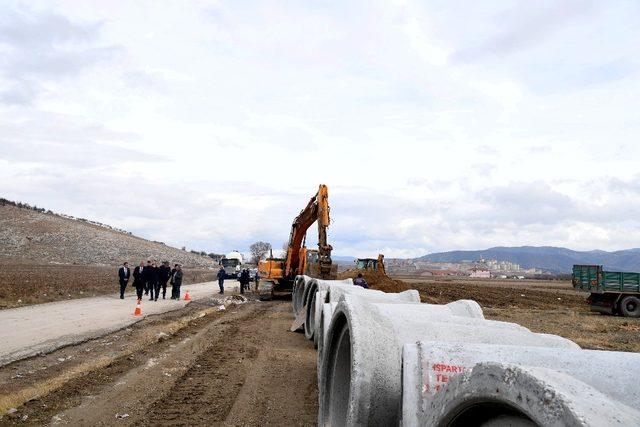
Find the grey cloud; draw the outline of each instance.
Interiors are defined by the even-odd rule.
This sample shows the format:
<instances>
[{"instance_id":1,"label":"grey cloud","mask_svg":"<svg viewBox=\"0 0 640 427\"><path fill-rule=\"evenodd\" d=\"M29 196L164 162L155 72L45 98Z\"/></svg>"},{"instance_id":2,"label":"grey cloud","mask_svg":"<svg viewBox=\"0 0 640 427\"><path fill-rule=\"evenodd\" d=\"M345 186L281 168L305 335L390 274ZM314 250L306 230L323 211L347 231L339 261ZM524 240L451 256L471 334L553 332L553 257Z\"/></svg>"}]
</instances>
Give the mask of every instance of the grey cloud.
<instances>
[{"instance_id":1,"label":"grey cloud","mask_svg":"<svg viewBox=\"0 0 640 427\"><path fill-rule=\"evenodd\" d=\"M10 88L0 92L0 102L9 105L29 105L36 96L36 89L35 84L29 82L23 79L16 79Z\"/></svg>"},{"instance_id":2,"label":"grey cloud","mask_svg":"<svg viewBox=\"0 0 640 427\"><path fill-rule=\"evenodd\" d=\"M81 42L94 39L101 27L100 23L81 24L73 22L63 16L48 12L36 12L27 10L4 11L0 20L0 41L23 48L49 46L65 42Z\"/></svg>"},{"instance_id":3,"label":"grey cloud","mask_svg":"<svg viewBox=\"0 0 640 427\"><path fill-rule=\"evenodd\" d=\"M13 163L35 163L50 164L52 168L70 167L74 170L101 167L125 161L163 161L168 160L158 155L144 153L128 147L127 143L135 142L139 136L134 134L114 131L94 123L86 123L83 119L72 116L34 111L31 115L31 119L17 122L12 120L4 122L0 119L0 158Z\"/></svg>"},{"instance_id":4,"label":"grey cloud","mask_svg":"<svg viewBox=\"0 0 640 427\"><path fill-rule=\"evenodd\" d=\"M574 0L558 2L549 2L540 10L534 10L540 7L541 2L530 2L526 0L495 17L498 28L505 28L502 32L472 45L459 50L453 54L453 60L459 62L471 62L482 60L488 56L505 56L536 44L554 32L559 30L567 22L584 14L590 10L594 2L586 0Z\"/></svg>"},{"instance_id":5,"label":"grey cloud","mask_svg":"<svg viewBox=\"0 0 640 427\"><path fill-rule=\"evenodd\" d=\"M4 141L0 139L1 147L0 158L11 162L24 163L35 163L50 164L52 168L63 167L71 167L75 170L102 167L125 163L136 163L153 161L158 162L168 162L169 158L109 144L90 141L82 142L56 142L40 141L28 143L13 141Z\"/></svg>"},{"instance_id":6,"label":"grey cloud","mask_svg":"<svg viewBox=\"0 0 640 427\"><path fill-rule=\"evenodd\" d=\"M88 23L73 22L64 16L48 12L42 12L26 9L13 10L7 6L0 13L0 46L5 45L5 53L0 59L0 71L12 86L0 93L0 101L12 105L29 105L47 85L42 82L51 79L55 80L77 75L81 71L98 63L111 60L124 50L118 46L101 46L97 41L102 24L94 22Z\"/></svg>"},{"instance_id":7,"label":"grey cloud","mask_svg":"<svg viewBox=\"0 0 640 427\"><path fill-rule=\"evenodd\" d=\"M124 83L128 86L134 89L139 89L146 90L157 91L161 89L163 84L163 80L157 76L142 70L134 70L123 73L122 78Z\"/></svg>"},{"instance_id":8,"label":"grey cloud","mask_svg":"<svg viewBox=\"0 0 640 427\"><path fill-rule=\"evenodd\" d=\"M535 223L552 224L569 218L575 213L574 204L571 198L554 190L547 184L543 182L535 182L531 183L517 183L502 187L485 190L480 197L490 208L493 220L508 221L523 225Z\"/></svg>"},{"instance_id":9,"label":"grey cloud","mask_svg":"<svg viewBox=\"0 0 640 427\"><path fill-rule=\"evenodd\" d=\"M529 148L529 152L532 153L549 153L552 151L552 147L550 146L544 145L541 145L537 146L533 146Z\"/></svg>"},{"instance_id":10,"label":"grey cloud","mask_svg":"<svg viewBox=\"0 0 640 427\"><path fill-rule=\"evenodd\" d=\"M108 46L106 47L101 47L82 49L76 49L71 51L61 50L54 50L43 52L23 52L14 55L11 61L5 68L5 73L11 76L29 76L57 78L75 75L84 69L91 66L104 61L108 61L114 58L122 52L122 48L115 46Z\"/></svg>"}]
</instances>

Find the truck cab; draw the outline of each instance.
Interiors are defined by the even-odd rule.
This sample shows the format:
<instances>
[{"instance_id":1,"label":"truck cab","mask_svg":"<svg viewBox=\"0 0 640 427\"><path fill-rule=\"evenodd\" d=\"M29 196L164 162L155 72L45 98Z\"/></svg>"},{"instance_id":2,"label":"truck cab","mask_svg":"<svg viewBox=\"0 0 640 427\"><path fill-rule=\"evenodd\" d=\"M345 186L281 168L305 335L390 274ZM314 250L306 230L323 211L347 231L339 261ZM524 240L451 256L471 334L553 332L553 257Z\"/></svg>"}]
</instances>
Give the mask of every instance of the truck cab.
<instances>
[{"instance_id":1,"label":"truck cab","mask_svg":"<svg viewBox=\"0 0 640 427\"><path fill-rule=\"evenodd\" d=\"M225 256L220 260L220 265L224 268L226 279L238 279L243 261L243 257L238 251L233 251Z\"/></svg>"}]
</instances>

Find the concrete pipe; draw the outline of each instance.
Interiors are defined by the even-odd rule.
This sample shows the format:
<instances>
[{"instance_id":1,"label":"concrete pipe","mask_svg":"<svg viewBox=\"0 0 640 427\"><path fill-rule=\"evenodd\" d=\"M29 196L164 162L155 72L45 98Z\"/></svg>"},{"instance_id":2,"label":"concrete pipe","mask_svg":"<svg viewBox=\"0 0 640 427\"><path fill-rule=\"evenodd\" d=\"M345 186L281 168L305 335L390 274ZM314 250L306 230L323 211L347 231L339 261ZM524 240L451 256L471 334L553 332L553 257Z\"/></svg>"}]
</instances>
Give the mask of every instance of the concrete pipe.
<instances>
[{"instance_id":1,"label":"concrete pipe","mask_svg":"<svg viewBox=\"0 0 640 427\"><path fill-rule=\"evenodd\" d=\"M321 308L316 303L316 328L314 335L314 342L318 351L318 366L321 366L321 358L324 347L324 342L333 313L333 311L339 299L345 294L349 292L343 288L335 288L334 290L326 291L327 296ZM445 305L427 304L421 304L425 309L440 313L443 315L455 315L474 318L484 319L482 309L477 302L470 300L459 300ZM366 291L364 292L352 292L371 302L406 303L420 303L419 293L415 290L410 290L399 293L386 293L378 291ZM319 292L320 300L322 300L323 293Z\"/></svg>"},{"instance_id":2,"label":"concrete pipe","mask_svg":"<svg viewBox=\"0 0 640 427\"><path fill-rule=\"evenodd\" d=\"M346 294L336 307L325 342L323 353L319 400L319 425L397 425L401 415L401 386L402 350L404 343L420 341L493 343L497 344L507 342L519 345L561 348L580 348L570 340L553 339L534 333L523 327L512 323L438 314L422 309L423 304L399 304L371 303L353 294Z\"/></svg>"},{"instance_id":3,"label":"concrete pipe","mask_svg":"<svg viewBox=\"0 0 640 427\"><path fill-rule=\"evenodd\" d=\"M444 307L444 310L447 310L446 306L433 305L420 303L420 297L418 291L414 290L410 290L398 293L387 293L375 290L369 290L356 286L352 288L335 287L326 291L319 291L316 300L316 318L314 334L314 344L318 351L317 358L317 365L318 385L320 382L322 367L322 359L324 347L324 342L334 310L338 302L345 294L352 293L368 301L373 302L403 304L420 304L425 309L439 310ZM317 301L328 301L321 304Z\"/></svg>"},{"instance_id":4,"label":"concrete pipe","mask_svg":"<svg viewBox=\"0 0 640 427\"><path fill-rule=\"evenodd\" d=\"M433 405L441 412L441 416L432 410L424 419L425 425L441 427L449 426L458 427L470 425L501 426L505 425L558 427L573 426L640 426L640 413L635 409L611 399L594 388L566 374L549 369L497 363L481 363L465 374L455 378L435 397Z\"/></svg>"},{"instance_id":5,"label":"concrete pipe","mask_svg":"<svg viewBox=\"0 0 640 427\"><path fill-rule=\"evenodd\" d=\"M292 293L292 306L294 318L298 314L304 303L303 300L304 293L307 285L312 279L311 277L304 275L297 275L294 281Z\"/></svg>"},{"instance_id":6,"label":"concrete pipe","mask_svg":"<svg viewBox=\"0 0 640 427\"><path fill-rule=\"evenodd\" d=\"M349 293L355 293L372 302L407 303L420 303L420 297L418 291L414 290L410 290L398 293L387 293L377 290L365 289L359 286L352 286L338 287L328 288L323 291L318 291L316 296L314 313L315 317L313 324L307 327L313 328L313 337L315 348L320 348L320 341L325 337L322 335L323 313L323 303L338 302L343 295Z\"/></svg>"},{"instance_id":7,"label":"concrete pipe","mask_svg":"<svg viewBox=\"0 0 640 427\"><path fill-rule=\"evenodd\" d=\"M640 408L640 388L637 383L640 373L640 354L634 353L501 345L437 342L405 343L403 354L402 426L443 425L463 425L469 420L487 422L509 416L543 425L640 425L640 414L630 408Z\"/></svg>"},{"instance_id":8,"label":"concrete pipe","mask_svg":"<svg viewBox=\"0 0 640 427\"><path fill-rule=\"evenodd\" d=\"M316 295L318 291L325 291L330 288L337 287L347 287L352 288L354 287L352 279L338 280L331 280L311 279L307 284L304 297L304 305L306 305L306 310L304 328L305 335L309 340L313 340L314 336L315 328Z\"/></svg>"}]
</instances>

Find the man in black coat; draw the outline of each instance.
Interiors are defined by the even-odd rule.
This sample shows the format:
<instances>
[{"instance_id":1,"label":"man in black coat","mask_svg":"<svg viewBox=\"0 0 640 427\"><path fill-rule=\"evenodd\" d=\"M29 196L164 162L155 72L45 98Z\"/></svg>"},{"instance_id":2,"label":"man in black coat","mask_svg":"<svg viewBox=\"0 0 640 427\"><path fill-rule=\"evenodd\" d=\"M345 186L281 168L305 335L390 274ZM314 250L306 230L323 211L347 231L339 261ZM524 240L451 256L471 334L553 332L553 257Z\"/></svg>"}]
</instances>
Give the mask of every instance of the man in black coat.
<instances>
[{"instance_id":1,"label":"man in black coat","mask_svg":"<svg viewBox=\"0 0 640 427\"><path fill-rule=\"evenodd\" d=\"M180 300L180 288L182 283L183 277L183 272L180 265L176 264L172 277L172 294L175 298L173 299Z\"/></svg>"},{"instance_id":2,"label":"man in black coat","mask_svg":"<svg viewBox=\"0 0 640 427\"><path fill-rule=\"evenodd\" d=\"M141 261L139 266L136 266L133 272L134 281L133 286L135 287L138 300L142 299L142 297L145 285L145 279L144 277L145 273L144 271L146 268L143 261Z\"/></svg>"},{"instance_id":3,"label":"man in black coat","mask_svg":"<svg viewBox=\"0 0 640 427\"><path fill-rule=\"evenodd\" d=\"M124 262L122 267L119 268L118 272L120 287L120 299L124 299L124 293L131 274L129 269L128 262Z\"/></svg>"},{"instance_id":4,"label":"man in black coat","mask_svg":"<svg viewBox=\"0 0 640 427\"><path fill-rule=\"evenodd\" d=\"M144 269L142 277L144 286L144 295L149 295L150 286L150 276L152 265L151 261L149 259L145 267L144 265Z\"/></svg>"},{"instance_id":5,"label":"man in black coat","mask_svg":"<svg viewBox=\"0 0 640 427\"><path fill-rule=\"evenodd\" d=\"M239 281L240 283L240 290L241 294L244 294L244 289L248 289L250 281L250 274L248 269L243 269L240 275Z\"/></svg>"},{"instance_id":6,"label":"man in black coat","mask_svg":"<svg viewBox=\"0 0 640 427\"><path fill-rule=\"evenodd\" d=\"M219 286L220 291L219 292L220 294L224 294L224 281L226 277L226 273L223 267L224 266L221 266L217 274L217 275Z\"/></svg>"},{"instance_id":7,"label":"man in black coat","mask_svg":"<svg viewBox=\"0 0 640 427\"><path fill-rule=\"evenodd\" d=\"M160 287L159 269L156 261L153 261L151 268L149 270L149 278L150 300L157 301L158 299Z\"/></svg>"},{"instance_id":8,"label":"man in black coat","mask_svg":"<svg viewBox=\"0 0 640 427\"><path fill-rule=\"evenodd\" d=\"M165 261L158 269L158 273L160 284L162 288L162 295L163 299L166 299L166 295L167 283L171 275L171 270L169 266L169 262ZM157 295L156 298L157 300Z\"/></svg>"}]
</instances>

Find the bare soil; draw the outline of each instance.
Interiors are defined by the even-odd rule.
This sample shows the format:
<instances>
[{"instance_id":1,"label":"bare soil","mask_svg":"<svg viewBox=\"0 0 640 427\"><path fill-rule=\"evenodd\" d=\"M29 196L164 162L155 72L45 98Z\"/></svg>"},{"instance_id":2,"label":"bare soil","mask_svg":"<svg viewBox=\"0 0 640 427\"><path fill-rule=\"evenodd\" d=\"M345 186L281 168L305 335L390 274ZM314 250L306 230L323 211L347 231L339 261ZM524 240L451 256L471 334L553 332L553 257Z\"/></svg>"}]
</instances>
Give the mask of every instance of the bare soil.
<instances>
[{"instance_id":1,"label":"bare soil","mask_svg":"<svg viewBox=\"0 0 640 427\"><path fill-rule=\"evenodd\" d=\"M119 284L117 274L119 266L93 266L36 264L32 263L14 263L2 262L0 266L0 309L55 301L110 294L119 292ZM187 268L183 280L184 284L196 283L214 280L216 270ZM127 290L133 292L131 279Z\"/></svg>"},{"instance_id":2,"label":"bare soil","mask_svg":"<svg viewBox=\"0 0 640 427\"><path fill-rule=\"evenodd\" d=\"M143 321L128 330L80 345L59 350L51 355L29 359L9 365L0 370L0 399L18 395L26 389L43 391L41 396L33 397L11 414L5 414L0 420L0 425L26 424L117 425L314 425L317 412L316 353L311 342L307 341L303 334L287 332L291 321L289 301L262 302L252 301L218 313L216 303L196 305L192 303L183 310ZM100 357L112 357L108 363L62 382L54 389L44 391L62 372L72 372Z\"/></svg>"}]
</instances>

